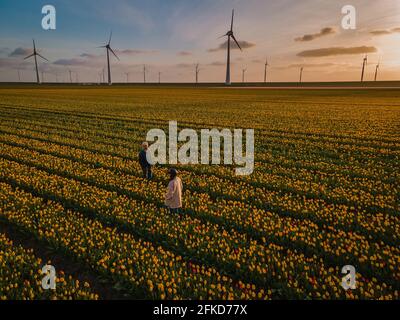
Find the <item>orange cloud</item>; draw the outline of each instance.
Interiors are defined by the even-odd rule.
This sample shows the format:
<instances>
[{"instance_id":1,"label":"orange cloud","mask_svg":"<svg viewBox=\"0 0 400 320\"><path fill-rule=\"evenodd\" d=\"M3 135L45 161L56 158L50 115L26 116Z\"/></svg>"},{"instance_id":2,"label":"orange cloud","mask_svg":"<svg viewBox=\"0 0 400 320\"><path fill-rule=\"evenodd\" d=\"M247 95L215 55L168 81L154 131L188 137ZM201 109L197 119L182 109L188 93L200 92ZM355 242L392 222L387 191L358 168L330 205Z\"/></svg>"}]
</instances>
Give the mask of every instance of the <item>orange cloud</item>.
<instances>
[{"instance_id":1,"label":"orange cloud","mask_svg":"<svg viewBox=\"0 0 400 320\"><path fill-rule=\"evenodd\" d=\"M302 57L322 57L340 55L351 55L358 54L373 53L378 51L375 47L361 46L359 47L333 47L325 48L310 50L303 51L297 54L297 56Z\"/></svg>"},{"instance_id":2,"label":"orange cloud","mask_svg":"<svg viewBox=\"0 0 400 320\"><path fill-rule=\"evenodd\" d=\"M321 30L319 33L311 34L307 34L301 37L295 38L295 41L300 42L305 42L315 40L315 39L336 33L335 29L331 27L327 27L322 29Z\"/></svg>"},{"instance_id":3,"label":"orange cloud","mask_svg":"<svg viewBox=\"0 0 400 320\"><path fill-rule=\"evenodd\" d=\"M242 49L246 49L251 48L255 46L255 44L247 41L238 41L239 44ZM215 52L219 51L224 50L227 48L227 41L225 41L216 48L209 49L208 52ZM239 49L232 39L231 41L231 49Z\"/></svg>"},{"instance_id":4,"label":"orange cloud","mask_svg":"<svg viewBox=\"0 0 400 320\"><path fill-rule=\"evenodd\" d=\"M370 34L374 35L375 36L390 35L388 34L400 33L400 27L396 27L398 28L394 28L390 30L375 30L370 32Z\"/></svg>"}]
</instances>

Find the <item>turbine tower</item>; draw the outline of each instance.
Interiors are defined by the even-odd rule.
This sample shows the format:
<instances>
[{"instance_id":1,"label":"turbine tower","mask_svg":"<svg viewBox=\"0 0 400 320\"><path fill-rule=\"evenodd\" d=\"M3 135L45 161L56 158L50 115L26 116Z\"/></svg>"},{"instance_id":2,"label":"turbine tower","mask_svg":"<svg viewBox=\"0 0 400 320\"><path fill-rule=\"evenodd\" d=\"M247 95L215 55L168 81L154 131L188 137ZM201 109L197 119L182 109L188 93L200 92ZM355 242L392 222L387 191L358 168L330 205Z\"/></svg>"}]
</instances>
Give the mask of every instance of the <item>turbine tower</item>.
<instances>
[{"instance_id":1,"label":"turbine tower","mask_svg":"<svg viewBox=\"0 0 400 320\"><path fill-rule=\"evenodd\" d=\"M158 82L160 85L161 81L161 72L158 72Z\"/></svg>"},{"instance_id":2,"label":"turbine tower","mask_svg":"<svg viewBox=\"0 0 400 320\"><path fill-rule=\"evenodd\" d=\"M129 75L130 73L129 72L125 72L126 77L126 81L128 84L129 80Z\"/></svg>"},{"instance_id":3,"label":"turbine tower","mask_svg":"<svg viewBox=\"0 0 400 320\"><path fill-rule=\"evenodd\" d=\"M302 83L302 78L304 67L301 67L300 70L300 76L299 83Z\"/></svg>"},{"instance_id":4,"label":"turbine tower","mask_svg":"<svg viewBox=\"0 0 400 320\"><path fill-rule=\"evenodd\" d=\"M143 65L143 78L145 84L146 82L146 65Z\"/></svg>"},{"instance_id":5,"label":"turbine tower","mask_svg":"<svg viewBox=\"0 0 400 320\"><path fill-rule=\"evenodd\" d=\"M243 69L242 70L242 83L246 82L245 81L245 73L247 69L247 68Z\"/></svg>"},{"instance_id":6,"label":"turbine tower","mask_svg":"<svg viewBox=\"0 0 400 320\"><path fill-rule=\"evenodd\" d=\"M228 37L227 42L227 60L226 79L225 84L228 85L232 84L231 83L230 78L230 39L232 38L240 50L242 50L239 44L234 35L233 30L233 26L234 10L232 10L232 14L230 30L224 35L222 37L226 36Z\"/></svg>"},{"instance_id":7,"label":"turbine tower","mask_svg":"<svg viewBox=\"0 0 400 320\"><path fill-rule=\"evenodd\" d=\"M25 60L33 56L34 58L35 63L35 67L36 73L37 83L40 84L39 71L38 72L37 56L38 56L47 61L49 61L41 55L36 51L35 41L33 38L33 53L30 55L24 58L24 60Z\"/></svg>"},{"instance_id":8,"label":"turbine tower","mask_svg":"<svg viewBox=\"0 0 400 320\"><path fill-rule=\"evenodd\" d=\"M375 83L377 81L378 71L380 67L380 60L379 60L377 65L376 66L374 79Z\"/></svg>"},{"instance_id":9,"label":"turbine tower","mask_svg":"<svg viewBox=\"0 0 400 320\"><path fill-rule=\"evenodd\" d=\"M72 71L70 70L68 70L70 79L70 83L72 83Z\"/></svg>"},{"instance_id":10,"label":"turbine tower","mask_svg":"<svg viewBox=\"0 0 400 320\"><path fill-rule=\"evenodd\" d=\"M267 57L266 60L264 67L264 83L268 82L267 81L267 67L269 66Z\"/></svg>"},{"instance_id":11,"label":"turbine tower","mask_svg":"<svg viewBox=\"0 0 400 320\"><path fill-rule=\"evenodd\" d=\"M200 71L198 62L195 66L195 82L197 85L198 81L198 76Z\"/></svg>"},{"instance_id":12,"label":"turbine tower","mask_svg":"<svg viewBox=\"0 0 400 320\"><path fill-rule=\"evenodd\" d=\"M113 50L110 45L112 36L112 32L111 31L108 43L106 45L98 47L99 48L106 48L107 59L108 75L108 85L110 85L112 84L111 77L110 60L109 53L110 52L119 60L120 60Z\"/></svg>"},{"instance_id":13,"label":"turbine tower","mask_svg":"<svg viewBox=\"0 0 400 320\"><path fill-rule=\"evenodd\" d=\"M368 58L366 54L363 60L362 70L361 77L361 82L365 81L364 80L365 68L366 67L368 62Z\"/></svg>"}]
</instances>

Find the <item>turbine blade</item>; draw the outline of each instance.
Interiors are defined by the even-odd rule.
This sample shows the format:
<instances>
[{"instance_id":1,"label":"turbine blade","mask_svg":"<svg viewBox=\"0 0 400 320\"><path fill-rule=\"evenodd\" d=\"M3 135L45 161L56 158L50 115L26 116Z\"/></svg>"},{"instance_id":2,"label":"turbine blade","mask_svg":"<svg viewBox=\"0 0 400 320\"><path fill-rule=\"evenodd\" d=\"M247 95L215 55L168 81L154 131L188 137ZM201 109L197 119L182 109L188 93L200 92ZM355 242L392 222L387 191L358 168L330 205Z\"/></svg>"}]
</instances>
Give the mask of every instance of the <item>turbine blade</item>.
<instances>
[{"instance_id":1,"label":"turbine blade","mask_svg":"<svg viewBox=\"0 0 400 320\"><path fill-rule=\"evenodd\" d=\"M223 35L217 38L218 39L222 38L228 35L226 34Z\"/></svg>"},{"instance_id":2,"label":"turbine blade","mask_svg":"<svg viewBox=\"0 0 400 320\"><path fill-rule=\"evenodd\" d=\"M35 42L35 41L36 40L32 39L33 40L33 44L34 52L36 51Z\"/></svg>"},{"instance_id":3,"label":"turbine blade","mask_svg":"<svg viewBox=\"0 0 400 320\"><path fill-rule=\"evenodd\" d=\"M110 46L109 49L118 60L121 60L119 58Z\"/></svg>"},{"instance_id":4,"label":"turbine blade","mask_svg":"<svg viewBox=\"0 0 400 320\"><path fill-rule=\"evenodd\" d=\"M233 26L234 12L234 8L232 11L231 26L230 30L232 31L233 30Z\"/></svg>"},{"instance_id":5,"label":"turbine blade","mask_svg":"<svg viewBox=\"0 0 400 320\"><path fill-rule=\"evenodd\" d=\"M24 58L24 60L25 60L35 55L33 52L32 54Z\"/></svg>"},{"instance_id":6,"label":"turbine blade","mask_svg":"<svg viewBox=\"0 0 400 320\"><path fill-rule=\"evenodd\" d=\"M102 46L95 47L98 48L106 48L108 46L106 45Z\"/></svg>"},{"instance_id":7,"label":"turbine blade","mask_svg":"<svg viewBox=\"0 0 400 320\"><path fill-rule=\"evenodd\" d=\"M242 49L235 37L233 34L232 37L236 44L239 48L242 52Z\"/></svg>"},{"instance_id":8,"label":"turbine blade","mask_svg":"<svg viewBox=\"0 0 400 320\"><path fill-rule=\"evenodd\" d=\"M45 60L49 62L50 61L38 53L37 54L38 56Z\"/></svg>"},{"instance_id":9,"label":"turbine blade","mask_svg":"<svg viewBox=\"0 0 400 320\"><path fill-rule=\"evenodd\" d=\"M111 30L109 38L108 45L110 45L112 36L112 32Z\"/></svg>"}]
</instances>

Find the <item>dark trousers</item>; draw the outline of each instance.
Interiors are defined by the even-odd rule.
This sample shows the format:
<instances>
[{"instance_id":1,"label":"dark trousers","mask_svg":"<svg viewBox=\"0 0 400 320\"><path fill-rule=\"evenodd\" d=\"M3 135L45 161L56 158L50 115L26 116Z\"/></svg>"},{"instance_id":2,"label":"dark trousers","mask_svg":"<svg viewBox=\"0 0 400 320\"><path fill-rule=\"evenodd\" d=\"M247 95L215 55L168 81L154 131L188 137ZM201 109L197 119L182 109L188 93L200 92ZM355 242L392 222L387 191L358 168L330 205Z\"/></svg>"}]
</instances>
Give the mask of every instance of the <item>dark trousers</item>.
<instances>
[{"instance_id":1,"label":"dark trousers","mask_svg":"<svg viewBox=\"0 0 400 320\"><path fill-rule=\"evenodd\" d=\"M152 173L151 166L142 166L143 176L144 178L149 180L152 179L153 175Z\"/></svg>"},{"instance_id":2,"label":"dark trousers","mask_svg":"<svg viewBox=\"0 0 400 320\"><path fill-rule=\"evenodd\" d=\"M177 214L181 215L182 211L181 213L181 208L169 208L171 214Z\"/></svg>"}]
</instances>

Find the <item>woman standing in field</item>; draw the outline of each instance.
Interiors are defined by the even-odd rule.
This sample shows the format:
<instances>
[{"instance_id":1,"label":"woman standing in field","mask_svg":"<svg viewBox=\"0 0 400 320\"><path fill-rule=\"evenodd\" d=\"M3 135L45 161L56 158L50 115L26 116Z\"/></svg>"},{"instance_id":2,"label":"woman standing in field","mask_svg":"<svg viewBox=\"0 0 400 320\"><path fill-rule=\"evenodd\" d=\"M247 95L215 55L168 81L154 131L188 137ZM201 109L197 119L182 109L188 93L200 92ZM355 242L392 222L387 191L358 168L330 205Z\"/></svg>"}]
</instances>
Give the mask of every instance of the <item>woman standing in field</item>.
<instances>
[{"instance_id":1,"label":"woman standing in field","mask_svg":"<svg viewBox=\"0 0 400 320\"><path fill-rule=\"evenodd\" d=\"M172 168L168 171L170 178L167 190L165 197L165 204L169 209L171 213L182 215L181 208L182 210L182 193L183 187L182 180L177 175L177 170L173 168Z\"/></svg>"}]
</instances>

